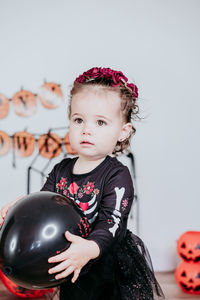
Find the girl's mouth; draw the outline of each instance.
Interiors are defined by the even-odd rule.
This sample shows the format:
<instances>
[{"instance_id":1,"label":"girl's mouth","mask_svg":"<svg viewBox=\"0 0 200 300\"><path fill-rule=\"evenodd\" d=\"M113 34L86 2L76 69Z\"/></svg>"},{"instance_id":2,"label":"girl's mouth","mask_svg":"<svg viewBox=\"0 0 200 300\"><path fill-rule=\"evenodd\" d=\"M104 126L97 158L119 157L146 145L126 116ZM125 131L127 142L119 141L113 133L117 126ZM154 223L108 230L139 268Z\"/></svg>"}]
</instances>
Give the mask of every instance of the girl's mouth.
<instances>
[{"instance_id":1,"label":"girl's mouth","mask_svg":"<svg viewBox=\"0 0 200 300\"><path fill-rule=\"evenodd\" d=\"M94 144L88 141L83 141L79 144L84 145L94 145Z\"/></svg>"}]
</instances>

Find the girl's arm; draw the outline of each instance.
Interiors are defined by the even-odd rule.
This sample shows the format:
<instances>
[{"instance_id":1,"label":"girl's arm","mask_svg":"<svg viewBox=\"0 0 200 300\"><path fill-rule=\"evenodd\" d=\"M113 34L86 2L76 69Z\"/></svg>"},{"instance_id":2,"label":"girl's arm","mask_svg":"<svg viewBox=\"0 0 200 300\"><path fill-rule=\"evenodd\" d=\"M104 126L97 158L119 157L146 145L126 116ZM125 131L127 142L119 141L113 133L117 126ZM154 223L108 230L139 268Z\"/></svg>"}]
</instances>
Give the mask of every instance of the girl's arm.
<instances>
[{"instance_id":1,"label":"girl's arm","mask_svg":"<svg viewBox=\"0 0 200 300\"><path fill-rule=\"evenodd\" d=\"M92 231L87 239L95 241L98 245L100 249L100 256L108 250L118 238L122 238L126 230L128 217L132 204L134 196L134 191L133 184L130 173L127 167L123 166L117 168L112 171L105 183L105 186L103 196L101 200L100 209Z\"/></svg>"},{"instance_id":2,"label":"girl's arm","mask_svg":"<svg viewBox=\"0 0 200 300\"><path fill-rule=\"evenodd\" d=\"M23 196L19 196L18 198L13 201L9 203L3 207L2 208L0 212L0 226L2 226L4 222L6 216L8 212L17 202L23 198L25 197Z\"/></svg>"}]
</instances>

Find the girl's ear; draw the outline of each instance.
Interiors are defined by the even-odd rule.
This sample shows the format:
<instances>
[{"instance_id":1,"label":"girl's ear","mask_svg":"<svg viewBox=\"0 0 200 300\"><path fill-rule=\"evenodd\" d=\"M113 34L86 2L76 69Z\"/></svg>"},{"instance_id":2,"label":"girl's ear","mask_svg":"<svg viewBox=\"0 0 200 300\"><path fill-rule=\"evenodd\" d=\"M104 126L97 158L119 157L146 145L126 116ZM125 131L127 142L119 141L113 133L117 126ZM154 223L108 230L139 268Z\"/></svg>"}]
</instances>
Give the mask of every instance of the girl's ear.
<instances>
[{"instance_id":1,"label":"girl's ear","mask_svg":"<svg viewBox=\"0 0 200 300\"><path fill-rule=\"evenodd\" d=\"M133 127L132 123L127 123L123 125L120 136L119 137L118 141L121 142L127 139L130 135Z\"/></svg>"}]
</instances>

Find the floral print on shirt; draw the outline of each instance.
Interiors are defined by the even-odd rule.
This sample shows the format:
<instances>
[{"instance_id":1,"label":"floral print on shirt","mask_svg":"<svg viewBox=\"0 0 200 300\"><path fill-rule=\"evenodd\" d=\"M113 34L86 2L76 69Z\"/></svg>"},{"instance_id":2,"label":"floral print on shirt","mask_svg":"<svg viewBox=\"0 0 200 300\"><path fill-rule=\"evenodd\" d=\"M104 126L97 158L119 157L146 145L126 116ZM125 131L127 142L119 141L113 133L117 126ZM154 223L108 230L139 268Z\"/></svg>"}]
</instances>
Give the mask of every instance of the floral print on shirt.
<instances>
[{"instance_id":1,"label":"floral print on shirt","mask_svg":"<svg viewBox=\"0 0 200 300\"><path fill-rule=\"evenodd\" d=\"M125 211L128 206L128 199L124 199L123 201L122 199L122 210Z\"/></svg>"},{"instance_id":2,"label":"floral print on shirt","mask_svg":"<svg viewBox=\"0 0 200 300\"><path fill-rule=\"evenodd\" d=\"M94 195L98 195L99 193L99 189L97 188L95 188L95 182L89 182L89 181L81 187L78 186L76 182L73 182L69 185L68 186L67 178L61 177L60 181L57 183L56 184L56 191L57 193L61 193L66 196L72 198L70 197L75 196L76 199L80 199L82 198L84 194L92 196L91 197L91 199Z\"/></svg>"}]
</instances>

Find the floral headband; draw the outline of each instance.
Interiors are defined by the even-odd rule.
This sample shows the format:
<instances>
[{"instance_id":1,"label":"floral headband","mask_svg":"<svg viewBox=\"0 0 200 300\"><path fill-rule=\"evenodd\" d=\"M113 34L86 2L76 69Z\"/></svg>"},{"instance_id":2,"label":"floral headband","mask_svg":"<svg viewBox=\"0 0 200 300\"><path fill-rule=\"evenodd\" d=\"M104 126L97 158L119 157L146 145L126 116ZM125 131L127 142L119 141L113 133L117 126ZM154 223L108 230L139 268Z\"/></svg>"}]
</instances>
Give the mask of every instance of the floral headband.
<instances>
[{"instance_id":1,"label":"floral headband","mask_svg":"<svg viewBox=\"0 0 200 300\"><path fill-rule=\"evenodd\" d=\"M81 75L75 79L75 83L76 82L82 83L91 81L99 78L103 78L111 80L111 86L115 86L114 87L118 86L123 85L129 89L130 89L132 93L134 98L137 98L138 96L138 89L136 85L132 83L128 83L128 78L120 71L116 71L109 68L94 67L85 72Z\"/></svg>"}]
</instances>

